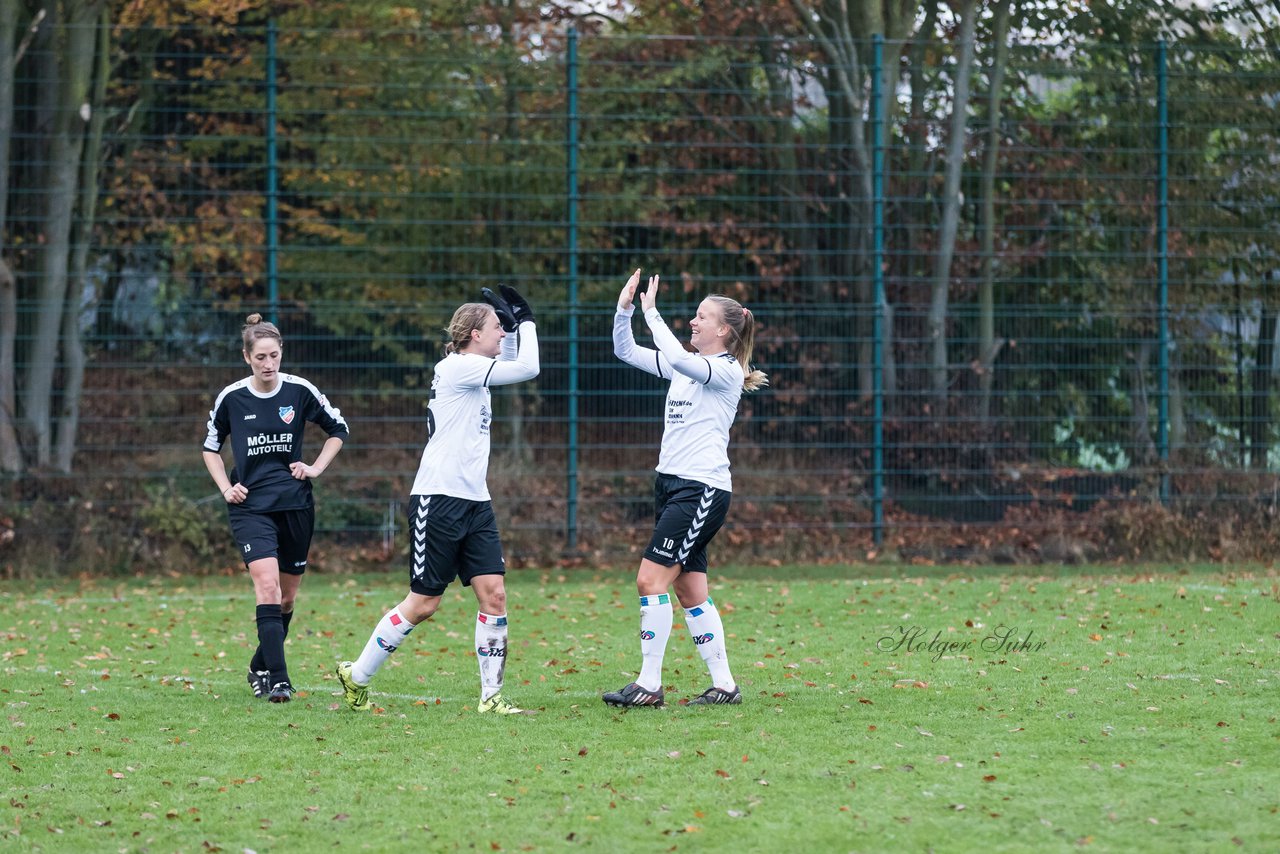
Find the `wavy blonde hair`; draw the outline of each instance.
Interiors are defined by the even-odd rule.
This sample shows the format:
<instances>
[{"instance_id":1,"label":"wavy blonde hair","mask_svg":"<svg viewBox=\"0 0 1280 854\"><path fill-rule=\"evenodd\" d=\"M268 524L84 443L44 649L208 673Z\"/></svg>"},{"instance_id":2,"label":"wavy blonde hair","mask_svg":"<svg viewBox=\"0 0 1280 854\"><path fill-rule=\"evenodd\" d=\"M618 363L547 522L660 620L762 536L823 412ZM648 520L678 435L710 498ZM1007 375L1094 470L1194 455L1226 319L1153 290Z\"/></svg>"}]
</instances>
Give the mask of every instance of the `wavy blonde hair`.
<instances>
[{"instance_id":1,"label":"wavy blonde hair","mask_svg":"<svg viewBox=\"0 0 1280 854\"><path fill-rule=\"evenodd\" d=\"M752 367L750 361L753 349L756 324L752 313L737 301L729 297L717 294L706 297L720 308L723 322L730 328L731 333L727 348L738 362L743 371L744 377L743 387L745 391L751 392L768 385L768 377L764 372Z\"/></svg>"}]
</instances>

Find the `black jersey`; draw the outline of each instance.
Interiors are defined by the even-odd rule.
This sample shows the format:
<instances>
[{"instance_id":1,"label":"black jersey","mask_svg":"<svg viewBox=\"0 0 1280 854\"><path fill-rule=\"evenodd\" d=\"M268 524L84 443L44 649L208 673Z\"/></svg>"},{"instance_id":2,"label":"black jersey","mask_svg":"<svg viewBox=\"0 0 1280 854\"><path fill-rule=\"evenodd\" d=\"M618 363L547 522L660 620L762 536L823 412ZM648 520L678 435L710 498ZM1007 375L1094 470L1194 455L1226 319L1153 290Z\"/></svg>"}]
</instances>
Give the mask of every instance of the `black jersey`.
<instances>
[{"instance_id":1,"label":"black jersey","mask_svg":"<svg viewBox=\"0 0 1280 854\"><path fill-rule=\"evenodd\" d=\"M348 426L341 414L314 385L300 377L281 373L276 388L266 395L252 388L251 376L230 385L220 392L209 415L203 450L218 453L229 435L235 466L231 474L232 483L241 482L248 490L247 499L236 507L249 512L265 512L305 508L313 505L311 480L296 480L288 467L293 462L301 460L304 426L307 420L317 424L331 437L347 438Z\"/></svg>"}]
</instances>

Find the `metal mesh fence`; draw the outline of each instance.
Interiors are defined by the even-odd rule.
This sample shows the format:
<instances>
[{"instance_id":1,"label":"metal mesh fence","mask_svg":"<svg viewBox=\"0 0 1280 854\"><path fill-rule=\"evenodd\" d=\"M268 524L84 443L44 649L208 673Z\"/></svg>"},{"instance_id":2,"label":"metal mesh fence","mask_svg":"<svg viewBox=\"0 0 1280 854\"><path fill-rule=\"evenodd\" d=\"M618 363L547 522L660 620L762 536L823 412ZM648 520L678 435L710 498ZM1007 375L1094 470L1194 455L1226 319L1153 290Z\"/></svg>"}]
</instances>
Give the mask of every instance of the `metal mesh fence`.
<instances>
[{"instance_id":1,"label":"metal mesh fence","mask_svg":"<svg viewBox=\"0 0 1280 854\"><path fill-rule=\"evenodd\" d=\"M450 313L485 287L508 282L528 294L538 313L543 373L534 383L498 391L491 484L513 559L555 560L568 543L590 562L634 556L647 530L665 386L614 359L609 334L616 292L635 267L663 275L660 305L679 333L704 294L725 293L750 306L761 324L753 360L772 377L769 389L745 397L733 435L734 510L717 546L739 560L845 560L879 548L959 553L976 543L1025 556L1065 532L1096 543L1118 534L1112 519L1130 506L1254 513L1274 492L1277 237L1274 115L1280 72L1266 53L1155 45L1096 45L1068 54L1055 47L1015 45L996 96L992 55L979 49L961 128L953 123L961 62L949 44L883 44L884 63L927 58L882 92L872 72L857 99L841 93L833 67L811 45L790 40L580 36L555 30L513 41L472 32L281 29L115 30L83 297L71 312L87 354L76 450L69 476L32 466L4 481L9 516L36 520L41 505L78 507L136 522L140 537L174 530L173 516L220 514L198 454L206 414L218 389L242 375L238 326L250 310L273 315L285 333L285 368L313 380L351 420L352 440L318 487L320 528L334 542L392 547L425 434L426 391ZM18 69L5 248L16 282L17 415L39 333L54 159L41 100L42 45L35 44Z\"/></svg>"}]
</instances>

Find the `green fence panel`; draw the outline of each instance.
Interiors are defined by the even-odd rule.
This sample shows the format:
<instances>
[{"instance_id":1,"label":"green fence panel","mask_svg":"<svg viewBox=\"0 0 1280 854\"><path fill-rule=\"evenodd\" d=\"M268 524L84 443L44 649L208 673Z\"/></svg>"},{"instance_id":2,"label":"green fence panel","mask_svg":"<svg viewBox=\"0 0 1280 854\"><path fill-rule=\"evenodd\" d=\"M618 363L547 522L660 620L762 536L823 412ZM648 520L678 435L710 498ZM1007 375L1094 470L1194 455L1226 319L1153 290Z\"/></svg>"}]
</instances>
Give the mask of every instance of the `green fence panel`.
<instances>
[{"instance_id":1,"label":"green fence panel","mask_svg":"<svg viewBox=\"0 0 1280 854\"><path fill-rule=\"evenodd\" d=\"M535 382L497 391L492 486L513 563L634 561L652 514L651 480L661 434L664 385L612 357L613 300L632 269L662 274L661 308L680 335L704 294L727 293L750 307L761 325L753 360L771 376L769 388L744 398L733 436L734 508L716 547L725 559L784 562L857 560L888 549L907 558L1005 560L1142 555L1135 530L1219 515L1235 524L1263 518L1276 505L1277 252L1276 124L1280 64L1268 52L1197 45L1013 45L999 101L989 98L991 47L980 44L958 163L950 152L958 60L952 43L882 43L885 64L920 54L918 94L903 79L876 116L869 81L858 104L840 95L834 70L807 40L630 36L554 30L514 41L471 31L311 29L283 20L268 28L117 28L105 98L97 200L84 258L84 297L65 310L88 357L80 393L68 393L66 348L57 354L53 425L76 398L80 423L70 472L35 462L26 393L38 356L57 196L50 174L58 165L45 72L58 40L33 42L18 64L3 251L16 280L14 406L25 466L0 480L15 550L25 524L74 542L85 515L114 520L140 543L181 540L184 519L220 519L221 507L199 458L204 422L216 391L244 374L237 331L249 311L274 312L285 336L285 367L314 381L351 420L352 440L318 486L322 542L393 552L424 437L427 391L452 309L502 282L521 288L537 308L544 372ZM947 199L947 168L958 168L960 194ZM983 206L989 196L994 228L985 243ZM946 217L955 217L955 243L944 247Z\"/></svg>"}]
</instances>

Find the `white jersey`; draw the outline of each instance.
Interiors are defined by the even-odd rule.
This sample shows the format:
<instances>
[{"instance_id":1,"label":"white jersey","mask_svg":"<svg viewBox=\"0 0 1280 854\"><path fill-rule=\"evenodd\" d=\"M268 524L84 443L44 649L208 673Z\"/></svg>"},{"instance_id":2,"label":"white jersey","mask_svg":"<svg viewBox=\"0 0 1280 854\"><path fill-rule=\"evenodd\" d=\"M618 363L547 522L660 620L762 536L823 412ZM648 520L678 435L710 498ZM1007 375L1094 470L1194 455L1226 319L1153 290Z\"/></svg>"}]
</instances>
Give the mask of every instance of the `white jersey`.
<instances>
[{"instance_id":1,"label":"white jersey","mask_svg":"<svg viewBox=\"0 0 1280 854\"><path fill-rule=\"evenodd\" d=\"M477 501L490 501L487 482L492 416L490 386L516 383L537 377L540 369L536 332L533 322L521 323L518 334L508 334L502 341L503 351L497 359L470 353L451 353L435 365L431 388L431 398L428 409L429 436L412 489L412 495L444 495Z\"/></svg>"},{"instance_id":2,"label":"white jersey","mask_svg":"<svg viewBox=\"0 0 1280 854\"><path fill-rule=\"evenodd\" d=\"M623 361L646 372L672 380L666 398L666 416L657 472L696 481L726 491L732 490L728 453L729 435L743 390L744 375L736 359L728 352L707 357L686 351L666 325L655 307L644 314L658 351L637 346L632 331L633 309L618 308L613 329L615 355Z\"/></svg>"}]
</instances>

